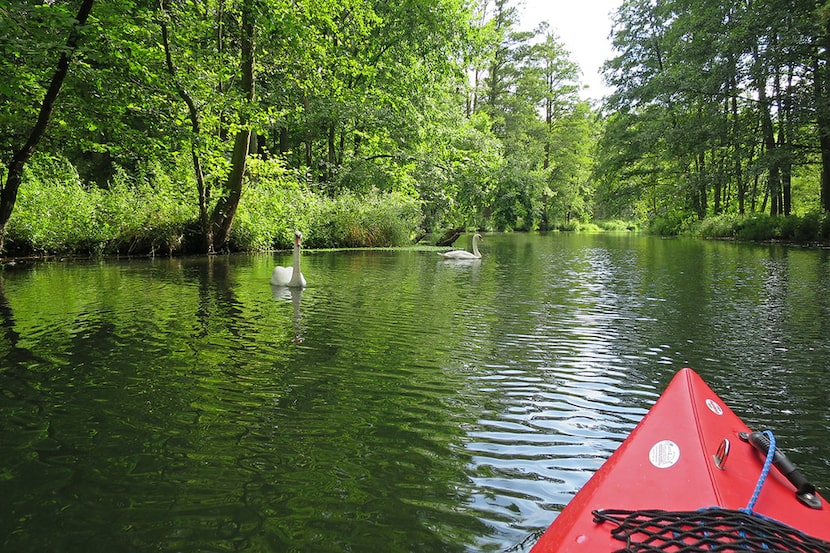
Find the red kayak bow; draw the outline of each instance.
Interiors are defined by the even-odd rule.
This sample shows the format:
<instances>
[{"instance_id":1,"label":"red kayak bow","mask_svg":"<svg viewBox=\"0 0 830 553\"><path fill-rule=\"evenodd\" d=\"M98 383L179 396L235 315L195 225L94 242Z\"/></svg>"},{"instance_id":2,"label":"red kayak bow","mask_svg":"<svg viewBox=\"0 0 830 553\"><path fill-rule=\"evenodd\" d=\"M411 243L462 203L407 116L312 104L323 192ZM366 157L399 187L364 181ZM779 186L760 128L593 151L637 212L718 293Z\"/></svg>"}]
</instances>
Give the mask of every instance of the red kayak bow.
<instances>
[{"instance_id":1,"label":"red kayak bow","mask_svg":"<svg viewBox=\"0 0 830 553\"><path fill-rule=\"evenodd\" d=\"M597 553L623 551L830 551L830 510L825 500L777 448L772 433L753 433L691 368L679 371L650 411L552 523L533 548L531 553L576 552Z\"/></svg>"}]
</instances>

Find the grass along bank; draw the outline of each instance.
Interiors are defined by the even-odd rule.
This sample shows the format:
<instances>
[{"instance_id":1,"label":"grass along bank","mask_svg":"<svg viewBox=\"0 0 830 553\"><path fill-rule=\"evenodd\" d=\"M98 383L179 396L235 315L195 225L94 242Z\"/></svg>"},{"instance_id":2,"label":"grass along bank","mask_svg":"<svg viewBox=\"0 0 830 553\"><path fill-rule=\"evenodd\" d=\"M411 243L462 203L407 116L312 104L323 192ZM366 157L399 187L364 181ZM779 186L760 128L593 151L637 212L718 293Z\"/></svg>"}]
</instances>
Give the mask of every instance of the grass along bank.
<instances>
[{"instance_id":1,"label":"grass along bank","mask_svg":"<svg viewBox=\"0 0 830 553\"><path fill-rule=\"evenodd\" d=\"M195 185L190 184L187 164L180 170L150 166L135 174L117 170L105 189L83 182L74 168L66 159L37 155L27 168L7 233L5 256L90 255L170 255L198 252L198 200ZM248 180L237 212L227 251L266 251L291 248L295 228L303 230L305 246L317 248L344 247L388 247L409 244L419 226L421 218L418 200L403 194L372 191L362 195L346 193L334 198L317 193L280 165L256 160L250 161Z\"/></svg>"},{"instance_id":2,"label":"grass along bank","mask_svg":"<svg viewBox=\"0 0 830 553\"><path fill-rule=\"evenodd\" d=\"M774 216L763 214L726 214L708 217L702 220L674 221L658 217L650 221L646 228L649 233L667 236L674 235L685 235L710 239L729 239L760 242L777 241L809 245L830 243L830 214L814 212L802 215Z\"/></svg>"}]
</instances>

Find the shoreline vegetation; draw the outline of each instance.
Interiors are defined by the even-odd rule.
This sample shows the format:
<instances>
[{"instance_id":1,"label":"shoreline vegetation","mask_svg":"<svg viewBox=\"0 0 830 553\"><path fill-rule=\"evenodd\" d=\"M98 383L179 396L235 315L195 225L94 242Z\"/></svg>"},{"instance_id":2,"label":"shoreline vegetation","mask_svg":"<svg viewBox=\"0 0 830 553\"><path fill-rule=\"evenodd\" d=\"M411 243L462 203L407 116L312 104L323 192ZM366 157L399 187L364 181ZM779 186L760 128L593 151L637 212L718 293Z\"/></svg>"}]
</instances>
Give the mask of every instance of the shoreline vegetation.
<instances>
[{"instance_id":1,"label":"shoreline vegetation","mask_svg":"<svg viewBox=\"0 0 830 553\"><path fill-rule=\"evenodd\" d=\"M198 254L198 213L188 185L178 184L168 172L150 170L138 175L115 174L106 188L84 183L68 162L48 157L29 171L10 224L3 259L41 259L53 257L148 257ZM294 228L303 230L305 246L310 249L403 247L415 245L434 246L447 228L427 228L421 204L414 195L370 189L362 194L344 192L331 198L285 173L275 172L265 164L253 164L227 246L220 253L282 251L291 247ZM819 213L784 216L724 214L699 220L663 214L640 221L609 220L605 221L552 221L548 229L533 224L504 230L468 224L464 231L487 231L637 232L665 236L687 236L705 239L725 239L754 242L776 242L825 247L830 241L830 215Z\"/></svg>"},{"instance_id":2,"label":"shoreline vegetation","mask_svg":"<svg viewBox=\"0 0 830 553\"><path fill-rule=\"evenodd\" d=\"M624 1L612 16L614 52L601 71L611 92L601 99L587 100L580 68L558 36L554 22L541 22L534 30L520 30L521 3L516 1L302 2L113 3L12 1L2 12L13 32L0 36L0 120L0 256L153 256L275 251L289 248L295 229L302 230L307 249L397 247L433 242L445 246L460 232L595 232L621 229L657 235L816 245L830 244L830 49L801 47L830 43L830 3L818 12L814 3L754 2L726 6L698 0Z\"/></svg>"}]
</instances>

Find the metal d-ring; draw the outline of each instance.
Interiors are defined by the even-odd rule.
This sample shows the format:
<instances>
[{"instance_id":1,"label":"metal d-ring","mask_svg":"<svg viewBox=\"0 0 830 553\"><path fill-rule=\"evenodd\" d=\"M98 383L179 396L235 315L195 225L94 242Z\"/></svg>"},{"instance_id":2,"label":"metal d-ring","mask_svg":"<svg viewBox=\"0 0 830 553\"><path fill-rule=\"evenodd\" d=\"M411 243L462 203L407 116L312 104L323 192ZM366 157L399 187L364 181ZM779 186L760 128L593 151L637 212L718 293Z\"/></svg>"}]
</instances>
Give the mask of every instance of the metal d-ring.
<instances>
[{"instance_id":1,"label":"metal d-ring","mask_svg":"<svg viewBox=\"0 0 830 553\"><path fill-rule=\"evenodd\" d=\"M713 457L716 467L721 470L725 470L725 464L730 452L730 443L728 439L724 438Z\"/></svg>"}]
</instances>

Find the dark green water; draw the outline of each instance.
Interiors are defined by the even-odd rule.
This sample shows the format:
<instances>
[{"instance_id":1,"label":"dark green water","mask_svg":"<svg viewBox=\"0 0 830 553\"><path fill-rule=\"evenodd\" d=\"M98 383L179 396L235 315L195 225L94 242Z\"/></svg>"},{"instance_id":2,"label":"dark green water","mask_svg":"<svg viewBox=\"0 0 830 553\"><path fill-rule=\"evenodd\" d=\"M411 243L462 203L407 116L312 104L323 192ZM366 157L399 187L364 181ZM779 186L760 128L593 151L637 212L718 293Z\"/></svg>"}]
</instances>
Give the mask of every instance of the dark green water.
<instances>
[{"instance_id":1,"label":"dark green water","mask_svg":"<svg viewBox=\"0 0 830 553\"><path fill-rule=\"evenodd\" d=\"M310 287L293 296L268 284L273 265L291 263L285 255L39 264L0 272L0 536L3 551L306 552L365 552L502 551L545 527L626 436L679 368L691 365L751 427L774 429L780 445L821 489L830 490L830 268L826 251L625 236L551 235L486 235L481 263L447 263L430 251L304 252L303 270Z\"/></svg>"}]
</instances>

